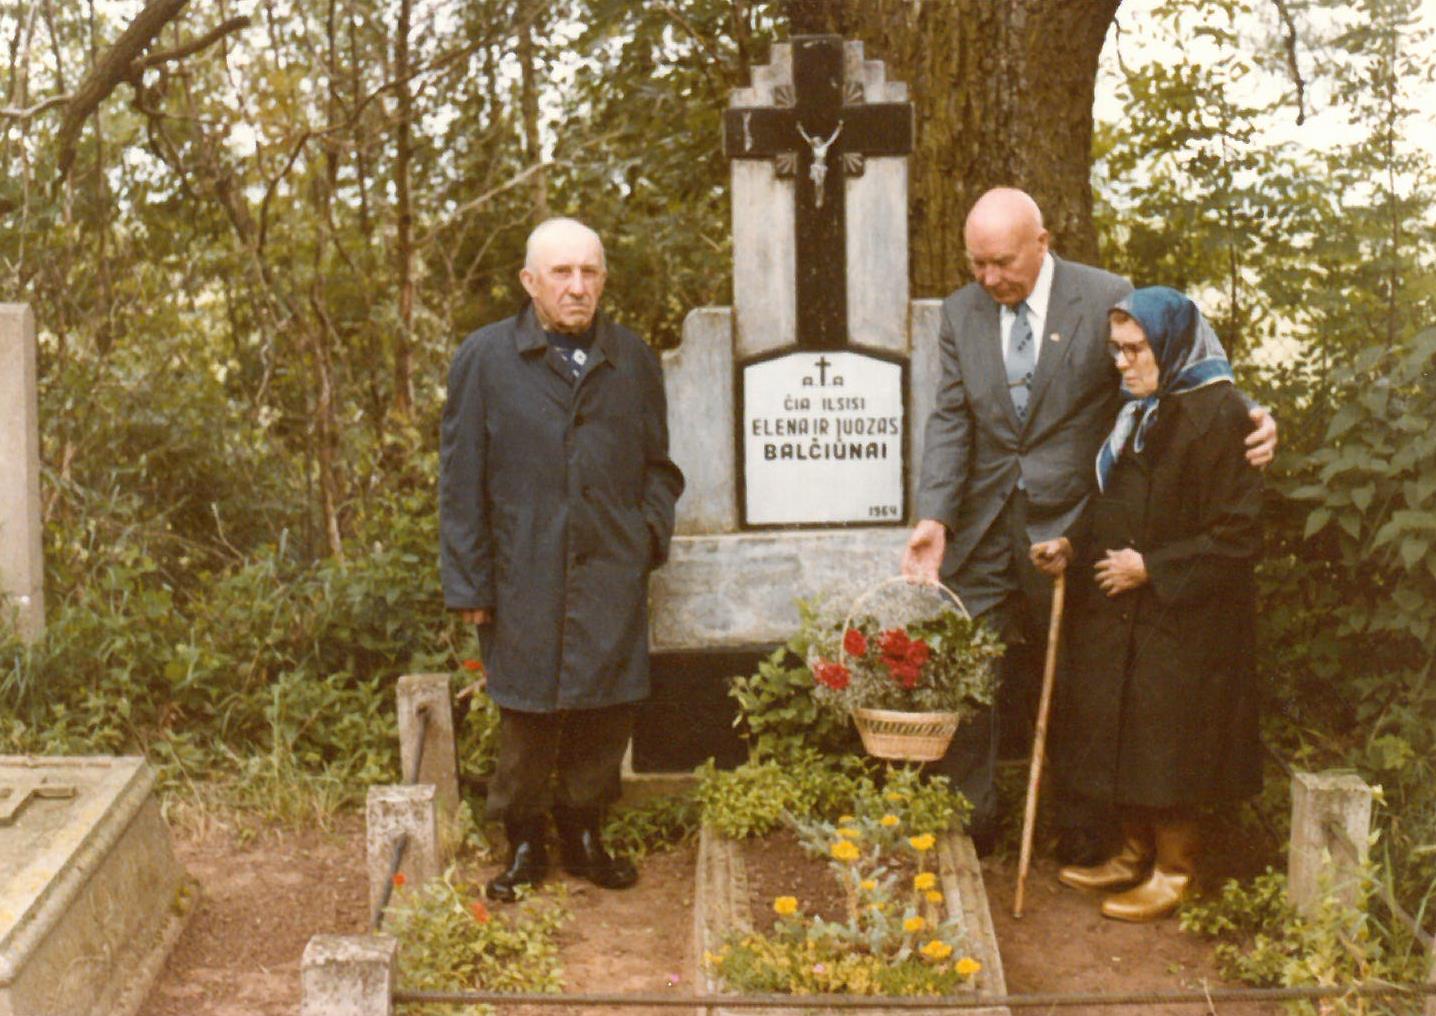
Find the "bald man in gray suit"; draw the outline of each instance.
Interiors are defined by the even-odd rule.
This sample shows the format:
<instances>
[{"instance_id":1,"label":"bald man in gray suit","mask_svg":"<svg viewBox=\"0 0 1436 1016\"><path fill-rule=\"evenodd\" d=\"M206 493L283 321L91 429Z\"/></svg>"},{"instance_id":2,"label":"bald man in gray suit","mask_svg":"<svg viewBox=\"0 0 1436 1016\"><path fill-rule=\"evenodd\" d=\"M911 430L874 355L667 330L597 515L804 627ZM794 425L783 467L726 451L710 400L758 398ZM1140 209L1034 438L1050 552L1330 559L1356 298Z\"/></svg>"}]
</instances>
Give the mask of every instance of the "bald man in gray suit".
<instances>
[{"instance_id":1,"label":"bald man in gray suit","mask_svg":"<svg viewBox=\"0 0 1436 1016\"><path fill-rule=\"evenodd\" d=\"M944 300L939 341L941 373L934 409L927 425L915 524L903 560L904 575L930 582L939 578L958 593L971 615L988 620L1008 644L996 710L961 729L947 756L933 768L950 776L975 806L969 828L980 853L990 851L995 833L996 801L993 785L999 714L1003 717L1003 735L1021 748L1039 684L1052 585L1027 559L1031 545L1061 536L1080 512L1094 484L1096 453L1111 428L1121 402L1119 373L1107 348L1109 310L1133 289L1127 279L1054 256L1038 205L1023 191L999 187L984 194L970 211L963 234L974 281ZM1065 863L1093 863L1102 856L1102 820L1071 800L1058 802L1059 855ZM1272 460L1276 443L1276 425L1266 410L1253 409L1258 428L1248 438L1248 459L1259 467Z\"/></svg>"}]
</instances>

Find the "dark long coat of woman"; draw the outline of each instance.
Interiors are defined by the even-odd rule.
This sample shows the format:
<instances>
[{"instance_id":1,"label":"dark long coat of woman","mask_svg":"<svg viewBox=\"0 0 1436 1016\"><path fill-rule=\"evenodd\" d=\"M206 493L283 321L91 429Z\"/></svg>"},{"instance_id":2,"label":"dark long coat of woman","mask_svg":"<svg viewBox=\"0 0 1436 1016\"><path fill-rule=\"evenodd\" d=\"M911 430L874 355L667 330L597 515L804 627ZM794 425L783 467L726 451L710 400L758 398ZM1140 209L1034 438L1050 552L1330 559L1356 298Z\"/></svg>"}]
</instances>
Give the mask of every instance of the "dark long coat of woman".
<instances>
[{"instance_id":1,"label":"dark long coat of woman","mask_svg":"<svg viewBox=\"0 0 1436 1016\"><path fill-rule=\"evenodd\" d=\"M441 572L446 608L492 610L495 625L486 663L489 695L502 708L540 713L611 706L643 700L648 695L647 576L666 556L684 478L667 454L667 413L660 365L651 349L634 333L598 314L589 361L575 384L528 306L518 315L479 330L467 338L453 360L441 432Z\"/></svg>"},{"instance_id":2,"label":"dark long coat of woman","mask_svg":"<svg viewBox=\"0 0 1436 1016\"><path fill-rule=\"evenodd\" d=\"M1252 426L1247 406L1231 384L1218 384L1164 397L1141 452L1122 451L1106 484L1068 535L1076 555L1068 573L1070 603L1067 666L1058 690L1061 725L1054 728L1054 765L1059 778L1076 793L1108 804L1155 808L1192 807L1249 796L1260 788L1260 757L1257 696L1253 672L1255 600L1253 566L1260 549L1261 477L1244 459L1244 438ZM1142 555L1149 581L1110 598L1096 585L1092 567L1111 550L1131 547Z\"/></svg>"}]
</instances>

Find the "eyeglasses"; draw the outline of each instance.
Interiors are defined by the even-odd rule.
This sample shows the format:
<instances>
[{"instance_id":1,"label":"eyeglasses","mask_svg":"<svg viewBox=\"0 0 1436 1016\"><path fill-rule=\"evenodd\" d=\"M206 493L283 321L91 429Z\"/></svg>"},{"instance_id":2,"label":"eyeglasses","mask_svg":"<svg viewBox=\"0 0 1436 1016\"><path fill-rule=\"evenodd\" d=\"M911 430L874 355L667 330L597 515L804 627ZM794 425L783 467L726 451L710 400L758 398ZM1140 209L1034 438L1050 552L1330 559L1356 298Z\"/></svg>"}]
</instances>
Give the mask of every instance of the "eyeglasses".
<instances>
[{"instance_id":1,"label":"eyeglasses","mask_svg":"<svg viewBox=\"0 0 1436 1016\"><path fill-rule=\"evenodd\" d=\"M1135 362L1140 355L1150 349L1148 342L1144 340L1133 343L1125 343L1109 340L1107 346L1110 355L1115 359L1120 359L1125 356L1128 362Z\"/></svg>"}]
</instances>

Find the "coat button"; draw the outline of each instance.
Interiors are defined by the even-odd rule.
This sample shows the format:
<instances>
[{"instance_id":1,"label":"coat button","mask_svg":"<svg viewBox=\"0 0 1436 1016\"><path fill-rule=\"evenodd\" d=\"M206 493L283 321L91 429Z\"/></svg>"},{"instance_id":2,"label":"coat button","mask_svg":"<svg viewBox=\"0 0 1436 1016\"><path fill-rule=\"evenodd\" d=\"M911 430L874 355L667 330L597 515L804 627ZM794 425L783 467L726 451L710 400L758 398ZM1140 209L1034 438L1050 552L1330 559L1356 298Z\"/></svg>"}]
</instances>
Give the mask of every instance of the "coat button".
<instances>
[{"instance_id":1,"label":"coat button","mask_svg":"<svg viewBox=\"0 0 1436 1016\"><path fill-rule=\"evenodd\" d=\"M588 557L585 553L576 553L573 558L573 564L577 567L582 567L587 563Z\"/></svg>"},{"instance_id":2,"label":"coat button","mask_svg":"<svg viewBox=\"0 0 1436 1016\"><path fill-rule=\"evenodd\" d=\"M594 500L594 489L590 486L586 485L582 487L581 494L584 499L590 502Z\"/></svg>"},{"instance_id":3,"label":"coat button","mask_svg":"<svg viewBox=\"0 0 1436 1016\"><path fill-rule=\"evenodd\" d=\"M574 422L575 426L582 425L585 421L585 415L581 412L574 415Z\"/></svg>"}]
</instances>

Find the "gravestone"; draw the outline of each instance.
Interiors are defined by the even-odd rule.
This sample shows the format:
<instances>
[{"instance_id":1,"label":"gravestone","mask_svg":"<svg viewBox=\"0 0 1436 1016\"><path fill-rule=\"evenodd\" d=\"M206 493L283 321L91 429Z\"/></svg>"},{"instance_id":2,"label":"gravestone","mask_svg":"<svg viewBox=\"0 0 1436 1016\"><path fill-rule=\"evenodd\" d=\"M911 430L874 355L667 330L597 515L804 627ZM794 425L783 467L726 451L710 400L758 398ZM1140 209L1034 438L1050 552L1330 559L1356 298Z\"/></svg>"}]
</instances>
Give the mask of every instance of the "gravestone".
<instances>
[{"instance_id":1,"label":"gravestone","mask_svg":"<svg viewBox=\"0 0 1436 1016\"><path fill-rule=\"evenodd\" d=\"M862 44L825 34L773 45L769 64L752 69L752 87L735 91L724 117L724 148L731 161L734 306L695 309L685 320L681 345L663 356L672 456L688 478L668 563L652 576L650 627L654 687L635 734L633 762L636 770L686 770L711 755L724 765L741 761L746 751L733 730L727 679L754 671L760 659L791 636L800 621L795 601L824 593L850 599L875 582L897 574L907 535L925 424L937 382L939 301L909 301L906 174L915 124L904 84L887 80L883 63L865 59Z\"/></svg>"},{"instance_id":2,"label":"gravestone","mask_svg":"<svg viewBox=\"0 0 1436 1016\"><path fill-rule=\"evenodd\" d=\"M192 890L172 853L168 833L153 795L154 777L141 758L46 758L0 756L0 1016L110 1016L135 1012L177 938L190 908Z\"/></svg>"},{"instance_id":3,"label":"gravestone","mask_svg":"<svg viewBox=\"0 0 1436 1016\"><path fill-rule=\"evenodd\" d=\"M44 627L43 582L35 333L34 320L27 305L0 303L0 629L14 629L25 642L38 638Z\"/></svg>"}]
</instances>

